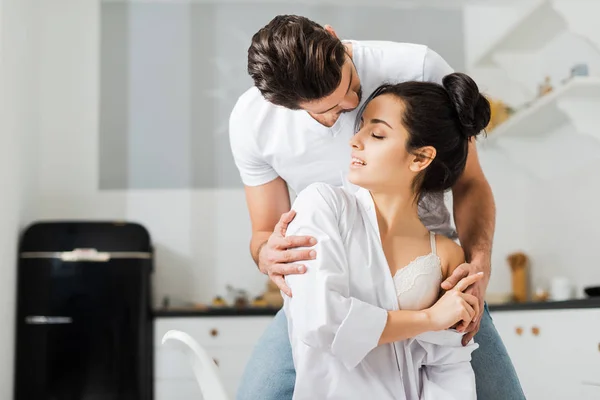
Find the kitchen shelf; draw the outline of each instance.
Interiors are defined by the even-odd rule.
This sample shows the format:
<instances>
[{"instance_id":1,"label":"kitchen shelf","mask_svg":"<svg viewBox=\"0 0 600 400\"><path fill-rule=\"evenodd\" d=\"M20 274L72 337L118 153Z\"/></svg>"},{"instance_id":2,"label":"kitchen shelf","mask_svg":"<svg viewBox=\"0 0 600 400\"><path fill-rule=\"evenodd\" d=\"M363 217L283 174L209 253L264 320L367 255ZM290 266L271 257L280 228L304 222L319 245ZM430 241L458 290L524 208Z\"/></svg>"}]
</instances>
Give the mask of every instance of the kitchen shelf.
<instances>
[{"instance_id":1,"label":"kitchen shelf","mask_svg":"<svg viewBox=\"0 0 600 400\"><path fill-rule=\"evenodd\" d=\"M582 108L570 107L568 102L576 100L578 105L588 102L600 104L600 77L575 77L562 86L556 88L551 92L536 100L526 108L517 112L507 120L490 131L486 142L492 142L504 136L522 136L533 137L543 135L566 123L571 122L575 128L583 133L593 133L585 131L597 129L599 123L600 111L594 112L581 112Z\"/></svg>"},{"instance_id":2,"label":"kitchen shelf","mask_svg":"<svg viewBox=\"0 0 600 400\"><path fill-rule=\"evenodd\" d=\"M600 52L600 36L598 32L596 19L594 13L584 13L581 1L576 8L576 12L569 8L565 9L565 3L557 3L551 0L542 0L531 9L519 20L515 23L479 57L475 59L473 67L486 67L495 66L501 61L497 58L502 54L528 55L542 49L556 37L564 32L570 32L590 44L596 51Z\"/></svg>"},{"instance_id":3,"label":"kitchen shelf","mask_svg":"<svg viewBox=\"0 0 600 400\"><path fill-rule=\"evenodd\" d=\"M533 102L526 108L515 113L506 121L489 132L486 138L478 141L478 147L492 157L501 156L500 160L505 160L523 173L537 180L546 181L575 173L599 158L600 150L600 77L576 77L564 85L556 88L551 92ZM565 159L565 155L572 155L567 163L559 161Z\"/></svg>"},{"instance_id":4,"label":"kitchen shelf","mask_svg":"<svg viewBox=\"0 0 600 400\"><path fill-rule=\"evenodd\" d=\"M478 148L488 152L488 156L509 164L530 177L545 181L562 176L570 176L588 167L600 157L600 77L578 77L570 78L564 85L555 85L553 91L532 101L509 117L506 121L489 131L486 139L478 140ZM582 0L567 2L548 0L541 0L534 5L479 57L475 59L471 67L501 67L512 77L523 75L522 68L529 68L528 58L542 50L559 36L565 33L576 36L588 44L591 50L600 53L600 33L598 29L597 12L590 12L588 5L596 2ZM519 56L524 56L523 62L517 66L512 63ZM563 162L565 155L572 155L567 162Z\"/></svg>"},{"instance_id":5,"label":"kitchen shelf","mask_svg":"<svg viewBox=\"0 0 600 400\"><path fill-rule=\"evenodd\" d=\"M494 56L499 53L522 53L527 54L542 48L555 37L562 32L568 29L568 24L564 17L555 9L550 1L542 1L528 12L525 16L508 29L507 33L494 42L487 51L475 60L474 66L478 67L495 65Z\"/></svg>"}]
</instances>

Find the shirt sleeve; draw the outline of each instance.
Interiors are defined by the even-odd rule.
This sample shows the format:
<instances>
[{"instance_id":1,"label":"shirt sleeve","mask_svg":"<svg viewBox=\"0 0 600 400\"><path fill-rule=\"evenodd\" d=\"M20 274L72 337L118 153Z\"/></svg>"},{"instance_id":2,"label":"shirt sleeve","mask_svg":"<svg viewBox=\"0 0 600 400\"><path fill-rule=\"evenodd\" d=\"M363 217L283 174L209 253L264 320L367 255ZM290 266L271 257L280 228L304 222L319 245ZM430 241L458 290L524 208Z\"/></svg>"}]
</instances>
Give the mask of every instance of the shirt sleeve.
<instances>
[{"instance_id":1,"label":"shirt sleeve","mask_svg":"<svg viewBox=\"0 0 600 400\"><path fill-rule=\"evenodd\" d=\"M433 82L437 83L442 84L443 77L454 72L451 66L437 53L431 49L427 48L424 60L423 69L423 81Z\"/></svg>"},{"instance_id":2,"label":"shirt sleeve","mask_svg":"<svg viewBox=\"0 0 600 400\"><path fill-rule=\"evenodd\" d=\"M269 163L261 155L256 144L252 129L252 122L237 103L230 116L229 123L229 131L230 145L235 163L239 171L243 183L247 186L258 186L269 182L278 177L277 173Z\"/></svg>"},{"instance_id":3,"label":"shirt sleeve","mask_svg":"<svg viewBox=\"0 0 600 400\"><path fill-rule=\"evenodd\" d=\"M340 230L338 220L343 205L338 195L329 187L323 184L313 184L298 195L293 207L297 214L287 229L287 235L312 235L318 240L314 247L317 253L317 259L303 262L307 267L306 274L285 276L292 293L292 298L285 297L285 310L287 318L291 321L291 335L297 338L307 346L329 352L338 359L349 369L355 368L378 343L387 321L387 310L383 309L350 296L350 277L345 247Z\"/></svg>"},{"instance_id":4,"label":"shirt sleeve","mask_svg":"<svg viewBox=\"0 0 600 400\"><path fill-rule=\"evenodd\" d=\"M427 369L419 369L415 372L420 375L421 388L425 398L446 399L476 399L476 388L475 375L471 365L472 353L480 346L472 340L465 346L461 345L462 334L454 330L450 329L445 331L426 332L414 338L409 346L408 351L412 360L417 360L417 365L425 365Z\"/></svg>"}]
</instances>

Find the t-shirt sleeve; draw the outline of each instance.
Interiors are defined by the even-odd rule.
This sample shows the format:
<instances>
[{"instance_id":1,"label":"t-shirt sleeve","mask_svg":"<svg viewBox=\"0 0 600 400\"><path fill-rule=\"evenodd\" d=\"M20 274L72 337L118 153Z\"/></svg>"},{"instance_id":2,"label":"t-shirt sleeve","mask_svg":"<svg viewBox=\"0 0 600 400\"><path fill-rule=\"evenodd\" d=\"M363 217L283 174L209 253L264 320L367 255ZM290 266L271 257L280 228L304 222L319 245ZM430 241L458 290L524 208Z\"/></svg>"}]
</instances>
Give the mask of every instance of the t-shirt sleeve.
<instances>
[{"instance_id":1,"label":"t-shirt sleeve","mask_svg":"<svg viewBox=\"0 0 600 400\"><path fill-rule=\"evenodd\" d=\"M451 66L437 53L430 49L428 47L424 58L423 71L423 81L433 82L437 83L442 84L443 77L454 72Z\"/></svg>"},{"instance_id":2,"label":"t-shirt sleeve","mask_svg":"<svg viewBox=\"0 0 600 400\"><path fill-rule=\"evenodd\" d=\"M234 108L230 116L229 123L229 131L230 145L235 163L245 186L257 186L268 183L278 177L277 173L261 154L256 143L252 130L253 123L249 118L248 113L244 113L238 103Z\"/></svg>"}]
</instances>

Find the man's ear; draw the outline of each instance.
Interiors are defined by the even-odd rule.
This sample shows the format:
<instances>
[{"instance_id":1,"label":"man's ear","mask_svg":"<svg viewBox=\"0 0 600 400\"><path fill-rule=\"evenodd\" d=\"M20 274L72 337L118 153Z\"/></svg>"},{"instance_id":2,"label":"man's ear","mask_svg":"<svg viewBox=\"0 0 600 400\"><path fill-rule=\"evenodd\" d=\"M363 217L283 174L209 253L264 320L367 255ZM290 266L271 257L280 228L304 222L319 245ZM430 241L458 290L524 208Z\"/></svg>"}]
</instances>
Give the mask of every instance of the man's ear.
<instances>
[{"instance_id":1,"label":"man's ear","mask_svg":"<svg viewBox=\"0 0 600 400\"><path fill-rule=\"evenodd\" d=\"M339 38L337 35L337 34L333 28L329 25L325 25L324 28L327 32L336 38L340 39Z\"/></svg>"},{"instance_id":2,"label":"man's ear","mask_svg":"<svg viewBox=\"0 0 600 400\"><path fill-rule=\"evenodd\" d=\"M428 146L417 149L412 156L409 167L411 171L415 172L419 172L423 170L428 167L436 156L436 149L431 146Z\"/></svg>"}]
</instances>

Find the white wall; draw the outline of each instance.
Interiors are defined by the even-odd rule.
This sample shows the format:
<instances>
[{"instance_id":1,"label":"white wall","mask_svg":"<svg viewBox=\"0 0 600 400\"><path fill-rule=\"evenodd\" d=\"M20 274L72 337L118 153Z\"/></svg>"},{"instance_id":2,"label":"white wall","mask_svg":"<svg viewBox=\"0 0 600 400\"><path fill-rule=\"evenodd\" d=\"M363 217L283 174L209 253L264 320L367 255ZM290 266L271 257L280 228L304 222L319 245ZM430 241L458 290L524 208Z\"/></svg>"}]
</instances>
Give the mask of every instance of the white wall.
<instances>
[{"instance_id":1,"label":"white wall","mask_svg":"<svg viewBox=\"0 0 600 400\"><path fill-rule=\"evenodd\" d=\"M498 210L498 218L493 257L493 275L488 292L510 292L510 271L505 259L510 252L524 250L532 259L532 287L547 285L552 277L562 275L570 278L577 287L578 296L583 285L600 285L600 268L596 267L594 249L600 236L600 210L594 203L600 195L600 182L597 178L597 172L600 167L600 141L590 135L580 134L572 124L565 124L537 140L502 139L502 152L484 144L481 150L482 163L495 194ZM555 2L577 29L586 30L596 39L590 43L570 31L560 34L539 50L521 55L508 54L498 58L498 66L485 68L473 65L473 61L515 22L540 1L532 0L518 4L493 7L497 12L492 19L489 7L469 5L465 12L465 23L467 63L469 72L487 93L516 107L535 97L537 86L545 76L550 76L555 87L568 76L570 67L577 62L587 62L591 75L600 76L600 54L592 43L600 40L600 29L590 23L588 16L600 13L600 3L583 0L561 0Z\"/></svg>"},{"instance_id":2,"label":"white wall","mask_svg":"<svg viewBox=\"0 0 600 400\"><path fill-rule=\"evenodd\" d=\"M237 188L241 183L230 149L227 124L230 113L238 97L253 84L246 71L248 45L254 32L277 14L301 14L323 24L330 23L341 37L375 40L390 40L423 43L438 51L455 69L464 70L462 10L455 9L410 8L368 5L341 7L325 3L307 6L305 2L268 1L256 0L242 4L224 4L220 1L194 1L169 2L139 1L103 2L101 8L101 34L100 83L101 91L99 131L99 170L100 188L109 190ZM356 24L361 19L367 23Z\"/></svg>"},{"instance_id":3,"label":"white wall","mask_svg":"<svg viewBox=\"0 0 600 400\"><path fill-rule=\"evenodd\" d=\"M173 304L178 301L208 302L216 293L224 294L226 284L247 288L254 294L261 292L266 282L264 277L257 273L248 251L250 226L242 189L204 190L140 190L118 191L98 190L99 30L99 0L62 0L41 3L42 22L41 27L40 92L40 196L36 206L38 219L125 219L140 222L149 229L157 249L155 284L155 299L158 304L163 295L170 295Z\"/></svg>"},{"instance_id":4,"label":"white wall","mask_svg":"<svg viewBox=\"0 0 600 400\"><path fill-rule=\"evenodd\" d=\"M37 71L38 46L37 39L37 12L32 0L1 0L0 7L0 127L2 141L0 147L0 186L2 197L0 211L0 291L0 319L3 323L3 327L0 331L0 399L12 399L13 369L14 328L17 246L18 231L32 218L32 202L35 197L38 111L37 92L38 88Z\"/></svg>"}]
</instances>

